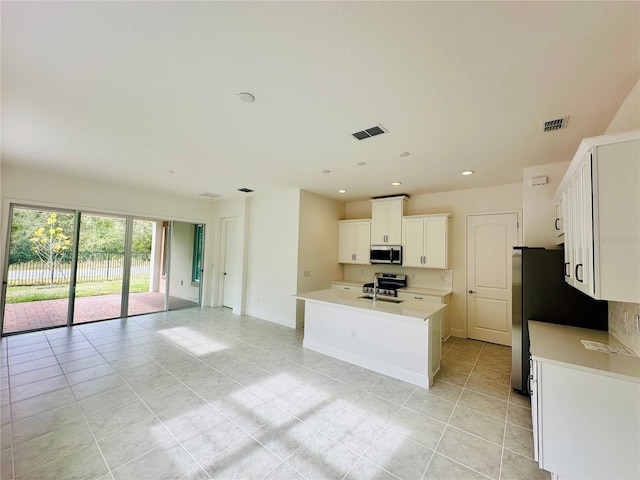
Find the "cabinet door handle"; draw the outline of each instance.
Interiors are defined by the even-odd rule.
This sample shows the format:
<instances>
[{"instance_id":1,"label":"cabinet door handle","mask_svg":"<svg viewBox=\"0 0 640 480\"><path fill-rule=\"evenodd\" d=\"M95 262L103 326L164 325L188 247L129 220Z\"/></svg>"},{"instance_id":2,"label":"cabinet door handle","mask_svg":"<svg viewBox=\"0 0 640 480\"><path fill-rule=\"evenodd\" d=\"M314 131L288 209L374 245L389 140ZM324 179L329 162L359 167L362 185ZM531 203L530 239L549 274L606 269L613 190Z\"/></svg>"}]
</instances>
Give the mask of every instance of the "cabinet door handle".
<instances>
[{"instance_id":1,"label":"cabinet door handle","mask_svg":"<svg viewBox=\"0 0 640 480\"><path fill-rule=\"evenodd\" d=\"M556 218L555 221L555 230L559 231L560 230L558 224L558 223L560 219L558 218Z\"/></svg>"},{"instance_id":2,"label":"cabinet door handle","mask_svg":"<svg viewBox=\"0 0 640 480\"><path fill-rule=\"evenodd\" d=\"M423 297L415 296L414 295L414 299L423 300Z\"/></svg>"},{"instance_id":3,"label":"cabinet door handle","mask_svg":"<svg viewBox=\"0 0 640 480\"><path fill-rule=\"evenodd\" d=\"M583 264L577 264L575 268L575 276L576 280L582 283L583 283L583 278L579 278L578 273L579 268L583 267Z\"/></svg>"},{"instance_id":4,"label":"cabinet door handle","mask_svg":"<svg viewBox=\"0 0 640 480\"><path fill-rule=\"evenodd\" d=\"M469 294L472 294L477 293L475 291L471 290L468 291Z\"/></svg>"},{"instance_id":5,"label":"cabinet door handle","mask_svg":"<svg viewBox=\"0 0 640 480\"><path fill-rule=\"evenodd\" d=\"M564 274L566 277L570 277L570 270L571 270L570 266L570 262L565 262L564 267Z\"/></svg>"}]
</instances>

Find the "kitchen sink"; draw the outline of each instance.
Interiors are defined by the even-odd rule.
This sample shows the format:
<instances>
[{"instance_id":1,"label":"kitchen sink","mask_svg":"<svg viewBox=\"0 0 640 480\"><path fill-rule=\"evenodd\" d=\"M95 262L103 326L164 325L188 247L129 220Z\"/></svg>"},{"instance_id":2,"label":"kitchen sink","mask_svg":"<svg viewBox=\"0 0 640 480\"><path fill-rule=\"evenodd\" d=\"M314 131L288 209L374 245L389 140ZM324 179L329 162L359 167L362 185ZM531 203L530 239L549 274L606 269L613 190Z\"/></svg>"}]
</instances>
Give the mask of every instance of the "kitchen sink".
<instances>
[{"instance_id":1,"label":"kitchen sink","mask_svg":"<svg viewBox=\"0 0 640 480\"><path fill-rule=\"evenodd\" d=\"M404 300L399 300L397 299L378 296L376 301L381 301L385 302L398 304L404 302ZM366 296L361 296L357 298L362 299L374 300L374 297L371 295L364 295Z\"/></svg>"}]
</instances>

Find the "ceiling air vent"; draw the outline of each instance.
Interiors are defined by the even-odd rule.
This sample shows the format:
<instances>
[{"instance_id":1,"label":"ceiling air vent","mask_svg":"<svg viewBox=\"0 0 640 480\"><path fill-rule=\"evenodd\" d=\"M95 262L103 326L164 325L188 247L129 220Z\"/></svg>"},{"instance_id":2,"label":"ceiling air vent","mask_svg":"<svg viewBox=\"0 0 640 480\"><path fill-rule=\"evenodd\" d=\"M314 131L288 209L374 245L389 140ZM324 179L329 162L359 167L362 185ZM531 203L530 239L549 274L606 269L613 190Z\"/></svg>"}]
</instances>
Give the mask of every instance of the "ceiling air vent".
<instances>
[{"instance_id":1,"label":"ceiling air vent","mask_svg":"<svg viewBox=\"0 0 640 480\"><path fill-rule=\"evenodd\" d=\"M567 127L569 116L565 116L565 117L544 121L542 125L542 132L546 132L558 130Z\"/></svg>"},{"instance_id":2,"label":"ceiling air vent","mask_svg":"<svg viewBox=\"0 0 640 480\"><path fill-rule=\"evenodd\" d=\"M378 125L362 131L357 132L352 134L356 139L361 140L368 138L388 132L382 125Z\"/></svg>"},{"instance_id":3,"label":"ceiling air vent","mask_svg":"<svg viewBox=\"0 0 640 480\"><path fill-rule=\"evenodd\" d=\"M250 193L254 191L254 190L247 188L240 188L237 190L245 193Z\"/></svg>"},{"instance_id":4,"label":"ceiling air vent","mask_svg":"<svg viewBox=\"0 0 640 480\"><path fill-rule=\"evenodd\" d=\"M212 199L218 198L222 196L222 195L210 192L205 192L198 195L200 196Z\"/></svg>"}]
</instances>

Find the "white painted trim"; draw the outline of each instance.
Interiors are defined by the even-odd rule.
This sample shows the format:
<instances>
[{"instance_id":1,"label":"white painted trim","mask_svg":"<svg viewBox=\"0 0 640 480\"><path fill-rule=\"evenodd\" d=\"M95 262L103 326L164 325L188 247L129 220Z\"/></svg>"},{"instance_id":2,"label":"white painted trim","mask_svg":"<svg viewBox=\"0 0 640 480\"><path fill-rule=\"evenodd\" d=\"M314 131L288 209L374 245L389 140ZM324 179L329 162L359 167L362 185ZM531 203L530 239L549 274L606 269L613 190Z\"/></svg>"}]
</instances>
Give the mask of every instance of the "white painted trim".
<instances>
[{"instance_id":1,"label":"white painted trim","mask_svg":"<svg viewBox=\"0 0 640 480\"><path fill-rule=\"evenodd\" d=\"M333 347L306 339L303 339L303 347L318 352L359 366L376 372L396 378L427 389L433 384L433 380L426 376L417 374L401 368L358 355Z\"/></svg>"},{"instance_id":2,"label":"white painted trim","mask_svg":"<svg viewBox=\"0 0 640 480\"><path fill-rule=\"evenodd\" d=\"M465 331L464 329L456 329L450 328L450 336L446 338L448 339L452 336L458 338L466 338Z\"/></svg>"}]
</instances>

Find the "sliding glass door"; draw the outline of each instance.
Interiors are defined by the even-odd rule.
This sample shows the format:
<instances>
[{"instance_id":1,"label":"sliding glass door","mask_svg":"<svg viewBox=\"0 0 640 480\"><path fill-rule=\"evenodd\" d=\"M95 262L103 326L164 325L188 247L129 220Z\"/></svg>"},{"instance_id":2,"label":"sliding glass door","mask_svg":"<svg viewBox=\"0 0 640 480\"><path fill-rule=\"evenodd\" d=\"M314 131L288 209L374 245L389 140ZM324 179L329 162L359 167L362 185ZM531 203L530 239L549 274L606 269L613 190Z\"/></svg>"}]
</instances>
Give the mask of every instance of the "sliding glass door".
<instances>
[{"instance_id":1,"label":"sliding glass door","mask_svg":"<svg viewBox=\"0 0 640 480\"><path fill-rule=\"evenodd\" d=\"M166 275L166 245L168 233L168 222L139 219L132 219L131 263L129 269L128 316L157 312L166 310L164 279Z\"/></svg>"},{"instance_id":2,"label":"sliding glass door","mask_svg":"<svg viewBox=\"0 0 640 480\"><path fill-rule=\"evenodd\" d=\"M72 267L73 242L75 230L75 214L69 211L11 206L10 214L9 245L4 274L4 292L3 334L66 325L69 320L69 297Z\"/></svg>"},{"instance_id":3,"label":"sliding glass door","mask_svg":"<svg viewBox=\"0 0 640 480\"><path fill-rule=\"evenodd\" d=\"M121 316L122 297L124 273L126 218L82 213L80 217L80 225L78 247L78 255L73 323L83 323L98 320L117 318Z\"/></svg>"},{"instance_id":4,"label":"sliding glass door","mask_svg":"<svg viewBox=\"0 0 640 480\"><path fill-rule=\"evenodd\" d=\"M200 305L201 289L201 281L203 250L204 225L178 222L172 222L170 242L169 270L169 283L168 310L174 310L193 307Z\"/></svg>"},{"instance_id":5,"label":"sliding glass door","mask_svg":"<svg viewBox=\"0 0 640 480\"><path fill-rule=\"evenodd\" d=\"M74 212L12 205L8 252L4 273L1 333L6 334L191 307L201 306L204 245L204 225L179 222L135 218L96 213Z\"/></svg>"}]
</instances>

